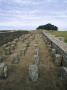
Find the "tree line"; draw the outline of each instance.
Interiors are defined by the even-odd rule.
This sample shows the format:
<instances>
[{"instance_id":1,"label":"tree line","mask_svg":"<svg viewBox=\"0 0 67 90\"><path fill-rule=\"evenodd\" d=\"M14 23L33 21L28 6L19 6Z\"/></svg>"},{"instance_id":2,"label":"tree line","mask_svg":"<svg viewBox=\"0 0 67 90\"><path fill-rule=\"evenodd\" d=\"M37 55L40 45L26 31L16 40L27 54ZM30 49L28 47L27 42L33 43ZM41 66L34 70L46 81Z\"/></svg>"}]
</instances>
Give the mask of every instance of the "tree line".
<instances>
[{"instance_id":1,"label":"tree line","mask_svg":"<svg viewBox=\"0 0 67 90\"><path fill-rule=\"evenodd\" d=\"M51 30L57 31L58 29L58 27L49 23L45 25L41 25L36 28L36 29L40 30L39 29Z\"/></svg>"}]
</instances>

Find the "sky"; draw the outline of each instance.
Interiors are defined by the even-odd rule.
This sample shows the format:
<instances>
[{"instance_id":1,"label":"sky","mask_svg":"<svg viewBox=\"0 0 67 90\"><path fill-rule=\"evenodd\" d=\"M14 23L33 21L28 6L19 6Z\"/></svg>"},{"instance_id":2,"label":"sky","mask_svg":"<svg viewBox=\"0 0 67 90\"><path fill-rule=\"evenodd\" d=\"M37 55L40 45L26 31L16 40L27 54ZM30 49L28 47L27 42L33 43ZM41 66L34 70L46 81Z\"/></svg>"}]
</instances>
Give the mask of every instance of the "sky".
<instances>
[{"instance_id":1,"label":"sky","mask_svg":"<svg viewBox=\"0 0 67 90\"><path fill-rule=\"evenodd\" d=\"M0 30L11 30L15 29L16 30L20 29L27 30L33 30L40 25L44 25L48 23L50 23L55 25L59 27L59 30L67 30L67 0L0 0Z\"/></svg>"}]
</instances>

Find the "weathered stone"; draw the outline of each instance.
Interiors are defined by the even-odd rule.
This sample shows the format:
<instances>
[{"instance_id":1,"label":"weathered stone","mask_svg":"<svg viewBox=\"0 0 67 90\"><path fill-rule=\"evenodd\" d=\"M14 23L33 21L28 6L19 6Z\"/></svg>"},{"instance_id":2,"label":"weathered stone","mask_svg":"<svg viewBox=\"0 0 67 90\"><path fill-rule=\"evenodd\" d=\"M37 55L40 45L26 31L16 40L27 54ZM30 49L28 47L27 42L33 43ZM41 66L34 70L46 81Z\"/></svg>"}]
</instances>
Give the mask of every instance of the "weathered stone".
<instances>
[{"instance_id":1,"label":"weathered stone","mask_svg":"<svg viewBox=\"0 0 67 90\"><path fill-rule=\"evenodd\" d=\"M12 44L10 48L11 52L13 53L15 49L15 45Z\"/></svg>"},{"instance_id":2,"label":"weathered stone","mask_svg":"<svg viewBox=\"0 0 67 90\"><path fill-rule=\"evenodd\" d=\"M10 46L11 44L11 42L8 42L7 45Z\"/></svg>"},{"instance_id":3,"label":"weathered stone","mask_svg":"<svg viewBox=\"0 0 67 90\"><path fill-rule=\"evenodd\" d=\"M39 56L38 55L34 55L34 58L35 64L39 65L40 61L39 60Z\"/></svg>"},{"instance_id":4,"label":"weathered stone","mask_svg":"<svg viewBox=\"0 0 67 90\"><path fill-rule=\"evenodd\" d=\"M38 44L34 43L34 47L37 48L38 46Z\"/></svg>"},{"instance_id":5,"label":"weathered stone","mask_svg":"<svg viewBox=\"0 0 67 90\"><path fill-rule=\"evenodd\" d=\"M64 54L63 59L63 64L66 68L67 66L67 54Z\"/></svg>"},{"instance_id":6,"label":"weathered stone","mask_svg":"<svg viewBox=\"0 0 67 90\"><path fill-rule=\"evenodd\" d=\"M14 54L12 60L13 65L14 64L18 64L20 61L20 59L18 55L16 54Z\"/></svg>"},{"instance_id":7,"label":"weathered stone","mask_svg":"<svg viewBox=\"0 0 67 90\"><path fill-rule=\"evenodd\" d=\"M60 54L55 54L55 58L53 59L55 59L55 63L58 65L61 65L61 62L62 58Z\"/></svg>"},{"instance_id":8,"label":"weathered stone","mask_svg":"<svg viewBox=\"0 0 67 90\"><path fill-rule=\"evenodd\" d=\"M21 50L20 51L20 56L24 56L26 51L26 47Z\"/></svg>"},{"instance_id":9,"label":"weathered stone","mask_svg":"<svg viewBox=\"0 0 67 90\"><path fill-rule=\"evenodd\" d=\"M67 85L67 67L61 67L60 71L61 75L61 80L65 80L64 81Z\"/></svg>"},{"instance_id":10,"label":"weathered stone","mask_svg":"<svg viewBox=\"0 0 67 90\"><path fill-rule=\"evenodd\" d=\"M33 81L37 81L38 79L38 66L35 64L31 65L29 65L29 78Z\"/></svg>"},{"instance_id":11,"label":"weathered stone","mask_svg":"<svg viewBox=\"0 0 67 90\"><path fill-rule=\"evenodd\" d=\"M13 41L12 43L15 47L16 45L16 41Z\"/></svg>"},{"instance_id":12,"label":"weathered stone","mask_svg":"<svg viewBox=\"0 0 67 90\"><path fill-rule=\"evenodd\" d=\"M48 44L48 49L50 52L52 48L51 44Z\"/></svg>"},{"instance_id":13,"label":"weathered stone","mask_svg":"<svg viewBox=\"0 0 67 90\"><path fill-rule=\"evenodd\" d=\"M15 40L16 44L18 42L18 38L16 38Z\"/></svg>"},{"instance_id":14,"label":"weathered stone","mask_svg":"<svg viewBox=\"0 0 67 90\"><path fill-rule=\"evenodd\" d=\"M29 42L30 41L26 42L27 47L29 47Z\"/></svg>"},{"instance_id":15,"label":"weathered stone","mask_svg":"<svg viewBox=\"0 0 67 90\"><path fill-rule=\"evenodd\" d=\"M59 53L63 55L62 57L62 61L63 65L67 67L67 44L62 41L64 40L60 40L56 37L52 35L47 32L47 34L44 30L43 33L44 40L46 37L47 39L47 40L51 42L52 48L55 48L56 49L56 53ZM53 55L54 50L51 51L53 51L52 54L54 57L55 53Z\"/></svg>"},{"instance_id":16,"label":"weathered stone","mask_svg":"<svg viewBox=\"0 0 67 90\"><path fill-rule=\"evenodd\" d=\"M10 47L7 47L3 50L5 50L5 54L7 55L11 54L11 52Z\"/></svg>"},{"instance_id":17,"label":"weathered stone","mask_svg":"<svg viewBox=\"0 0 67 90\"><path fill-rule=\"evenodd\" d=\"M38 56L39 56L39 48L36 48L34 54Z\"/></svg>"},{"instance_id":18,"label":"weathered stone","mask_svg":"<svg viewBox=\"0 0 67 90\"><path fill-rule=\"evenodd\" d=\"M51 52L53 57L54 57L56 53L56 49L52 48Z\"/></svg>"},{"instance_id":19,"label":"weathered stone","mask_svg":"<svg viewBox=\"0 0 67 90\"><path fill-rule=\"evenodd\" d=\"M0 78L4 78L3 77L5 78L9 75L7 73L8 69L7 65L4 63L2 57L0 59Z\"/></svg>"}]
</instances>

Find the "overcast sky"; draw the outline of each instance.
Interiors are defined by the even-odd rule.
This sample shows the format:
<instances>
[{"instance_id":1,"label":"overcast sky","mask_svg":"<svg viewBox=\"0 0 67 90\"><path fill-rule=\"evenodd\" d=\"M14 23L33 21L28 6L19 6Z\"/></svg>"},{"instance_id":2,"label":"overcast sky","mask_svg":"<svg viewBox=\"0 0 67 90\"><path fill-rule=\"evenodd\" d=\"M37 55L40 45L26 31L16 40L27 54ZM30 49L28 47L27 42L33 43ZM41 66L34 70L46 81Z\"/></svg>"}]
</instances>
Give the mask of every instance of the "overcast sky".
<instances>
[{"instance_id":1,"label":"overcast sky","mask_svg":"<svg viewBox=\"0 0 67 90\"><path fill-rule=\"evenodd\" d=\"M49 23L51 23L58 26L60 30L64 30L67 29L67 0L0 0L0 29L34 29L39 25L43 25Z\"/></svg>"}]
</instances>

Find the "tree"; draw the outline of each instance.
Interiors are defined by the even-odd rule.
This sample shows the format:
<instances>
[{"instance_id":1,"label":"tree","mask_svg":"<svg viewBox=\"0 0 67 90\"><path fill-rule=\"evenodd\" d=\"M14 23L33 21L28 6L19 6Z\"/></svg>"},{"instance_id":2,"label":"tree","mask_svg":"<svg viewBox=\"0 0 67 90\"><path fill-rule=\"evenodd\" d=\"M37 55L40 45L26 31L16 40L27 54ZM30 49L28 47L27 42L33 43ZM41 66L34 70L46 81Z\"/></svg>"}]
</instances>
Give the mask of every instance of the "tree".
<instances>
[{"instance_id":1,"label":"tree","mask_svg":"<svg viewBox=\"0 0 67 90\"><path fill-rule=\"evenodd\" d=\"M45 25L41 25L37 27L38 31L40 29L51 30L57 31L58 29L58 27L49 23Z\"/></svg>"}]
</instances>

